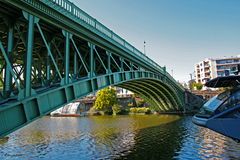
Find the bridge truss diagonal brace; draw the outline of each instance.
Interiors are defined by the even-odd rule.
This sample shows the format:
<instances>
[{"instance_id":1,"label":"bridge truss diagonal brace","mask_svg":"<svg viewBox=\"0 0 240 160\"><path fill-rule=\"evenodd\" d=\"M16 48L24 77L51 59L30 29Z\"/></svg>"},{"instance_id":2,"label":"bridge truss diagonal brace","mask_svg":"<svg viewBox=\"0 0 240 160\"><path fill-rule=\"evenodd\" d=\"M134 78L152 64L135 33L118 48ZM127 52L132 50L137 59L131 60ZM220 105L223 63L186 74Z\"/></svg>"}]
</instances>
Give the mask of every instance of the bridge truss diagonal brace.
<instances>
[{"instance_id":1,"label":"bridge truss diagonal brace","mask_svg":"<svg viewBox=\"0 0 240 160\"><path fill-rule=\"evenodd\" d=\"M3 91L4 97L9 97L12 90L12 75L10 70L11 69L7 67L7 65L5 65L5 71L4 82L4 86ZM12 66L12 54L14 42L14 26L12 22L10 22L9 25L8 33L7 48L7 55L11 64L11 68Z\"/></svg>"},{"instance_id":2,"label":"bridge truss diagonal brace","mask_svg":"<svg viewBox=\"0 0 240 160\"><path fill-rule=\"evenodd\" d=\"M20 39L25 47L26 47L26 42L23 40L25 39L23 33L24 35L23 31L20 31L20 24L17 24L16 23L15 28L17 32L15 33L17 33L19 38L18 39L16 44L14 48L14 51L16 49L18 42L19 44ZM25 29L25 26L24 27Z\"/></svg>"},{"instance_id":3,"label":"bridge truss diagonal brace","mask_svg":"<svg viewBox=\"0 0 240 160\"><path fill-rule=\"evenodd\" d=\"M116 65L118 68L120 72L121 70L121 68L112 55L112 54L111 52L110 56L113 61Z\"/></svg>"},{"instance_id":4,"label":"bridge truss diagonal brace","mask_svg":"<svg viewBox=\"0 0 240 160\"><path fill-rule=\"evenodd\" d=\"M6 62L6 64L8 69L11 73L12 77L13 77L18 89L19 92L21 90L19 82L17 81L17 77L13 70L11 63L4 48L1 39L0 42L0 48Z\"/></svg>"},{"instance_id":5,"label":"bridge truss diagonal brace","mask_svg":"<svg viewBox=\"0 0 240 160\"><path fill-rule=\"evenodd\" d=\"M61 80L63 79L58 67L55 60L54 59L53 55L49 46L48 42L46 40L42 30L39 24L40 23L36 23L38 29L42 38L47 49L48 53L50 56L56 70Z\"/></svg>"},{"instance_id":6,"label":"bridge truss diagonal brace","mask_svg":"<svg viewBox=\"0 0 240 160\"><path fill-rule=\"evenodd\" d=\"M75 42L72 37L70 38L74 48L78 55L84 67L84 68L88 74L89 71L86 65L80 52L77 47Z\"/></svg>"},{"instance_id":7,"label":"bridge truss diagonal brace","mask_svg":"<svg viewBox=\"0 0 240 160\"><path fill-rule=\"evenodd\" d=\"M102 59L99 54L95 46L94 45L94 50L100 61L106 72L107 74L108 70L103 61L102 60Z\"/></svg>"},{"instance_id":8,"label":"bridge truss diagonal brace","mask_svg":"<svg viewBox=\"0 0 240 160\"><path fill-rule=\"evenodd\" d=\"M133 69L127 64L123 58L122 57L122 62L131 70Z\"/></svg>"},{"instance_id":9,"label":"bridge truss diagonal brace","mask_svg":"<svg viewBox=\"0 0 240 160\"><path fill-rule=\"evenodd\" d=\"M140 70L140 67L134 66L136 65L132 63L132 67L133 67L138 70Z\"/></svg>"},{"instance_id":10,"label":"bridge truss diagonal brace","mask_svg":"<svg viewBox=\"0 0 240 160\"><path fill-rule=\"evenodd\" d=\"M61 60L63 60L64 59L61 53L58 48L59 47L55 44L54 40L52 43L57 52L57 53Z\"/></svg>"}]
</instances>

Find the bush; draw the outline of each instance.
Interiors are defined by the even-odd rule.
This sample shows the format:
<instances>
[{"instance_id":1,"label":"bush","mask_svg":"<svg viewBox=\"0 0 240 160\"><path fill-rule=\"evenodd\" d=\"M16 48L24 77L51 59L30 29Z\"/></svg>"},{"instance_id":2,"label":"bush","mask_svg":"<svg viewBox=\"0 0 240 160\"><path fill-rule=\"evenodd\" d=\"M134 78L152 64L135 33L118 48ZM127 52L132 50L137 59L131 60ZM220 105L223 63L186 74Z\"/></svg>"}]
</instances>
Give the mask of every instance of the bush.
<instances>
[{"instance_id":1,"label":"bush","mask_svg":"<svg viewBox=\"0 0 240 160\"><path fill-rule=\"evenodd\" d=\"M134 106L133 103L128 103L128 107L133 107Z\"/></svg>"},{"instance_id":2,"label":"bush","mask_svg":"<svg viewBox=\"0 0 240 160\"><path fill-rule=\"evenodd\" d=\"M130 112L133 113L137 113L137 108L130 108Z\"/></svg>"},{"instance_id":3,"label":"bush","mask_svg":"<svg viewBox=\"0 0 240 160\"><path fill-rule=\"evenodd\" d=\"M0 89L4 88L3 87L3 85L1 81L0 82Z\"/></svg>"},{"instance_id":4,"label":"bush","mask_svg":"<svg viewBox=\"0 0 240 160\"><path fill-rule=\"evenodd\" d=\"M152 111L148 108L146 107L141 107L139 108L130 108L130 112L133 113L143 113L148 114Z\"/></svg>"}]
</instances>

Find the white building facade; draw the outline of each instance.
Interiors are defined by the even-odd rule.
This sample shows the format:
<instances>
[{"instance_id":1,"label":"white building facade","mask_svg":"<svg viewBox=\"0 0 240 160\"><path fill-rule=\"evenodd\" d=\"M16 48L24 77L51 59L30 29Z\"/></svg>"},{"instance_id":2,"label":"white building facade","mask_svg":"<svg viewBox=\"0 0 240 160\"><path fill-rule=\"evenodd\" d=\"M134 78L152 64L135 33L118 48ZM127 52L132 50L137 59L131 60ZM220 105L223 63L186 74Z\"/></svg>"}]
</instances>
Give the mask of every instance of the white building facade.
<instances>
[{"instance_id":1,"label":"white building facade","mask_svg":"<svg viewBox=\"0 0 240 160\"><path fill-rule=\"evenodd\" d=\"M196 64L195 65L195 76L196 82L204 84L211 79L218 77L226 76L229 75L230 71L231 68L236 67L237 69L237 65L240 64L240 56L235 56L237 57L229 57L219 58L213 59L209 58Z\"/></svg>"}]
</instances>

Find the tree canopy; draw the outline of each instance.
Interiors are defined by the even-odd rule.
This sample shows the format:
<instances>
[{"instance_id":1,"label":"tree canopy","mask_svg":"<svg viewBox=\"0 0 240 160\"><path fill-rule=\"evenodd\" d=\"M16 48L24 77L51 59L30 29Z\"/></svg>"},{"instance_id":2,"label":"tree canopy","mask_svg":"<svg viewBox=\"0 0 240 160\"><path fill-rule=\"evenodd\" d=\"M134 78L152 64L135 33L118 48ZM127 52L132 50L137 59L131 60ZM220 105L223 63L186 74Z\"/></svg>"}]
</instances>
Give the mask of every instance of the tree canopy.
<instances>
[{"instance_id":1,"label":"tree canopy","mask_svg":"<svg viewBox=\"0 0 240 160\"><path fill-rule=\"evenodd\" d=\"M201 90L203 88L203 84L199 83L193 83L193 87L197 89L197 90Z\"/></svg>"},{"instance_id":2,"label":"tree canopy","mask_svg":"<svg viewBox=\"0 0 240 160\"><path fill-rule=\"evenodd\" d=\"M110 88L105 88L99 91L98 91L95 103L94 104L94 108L98 110L106 110L111 109L112 106L117 103L117 99L116 90L112 88L108 87Z\"/></svg>"}]
</instances>

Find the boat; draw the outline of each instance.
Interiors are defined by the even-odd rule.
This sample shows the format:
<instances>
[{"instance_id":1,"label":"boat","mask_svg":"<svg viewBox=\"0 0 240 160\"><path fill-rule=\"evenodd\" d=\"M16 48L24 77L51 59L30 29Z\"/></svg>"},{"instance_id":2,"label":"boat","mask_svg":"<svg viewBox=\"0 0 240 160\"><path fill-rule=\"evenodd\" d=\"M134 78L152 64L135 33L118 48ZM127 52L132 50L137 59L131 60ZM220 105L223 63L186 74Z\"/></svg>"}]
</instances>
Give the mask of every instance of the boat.
<instances>
[{"instance_id":1,"label":"boat","mask_svg":"<svg viewBox=\"0 0 240 160\"><path fill-rule=\"evenodd\" d=\"M224 92L211 98L210 100L205 103L197 114L193 116L192 120L194 124L207 128L226 136L229 137L238 142L240 142L240 75L229 75L231 76L222 77L218 77L209 81L205 84L207 87L218 88L223 87L227 87Z\"/></svg>"}]
</instances>

